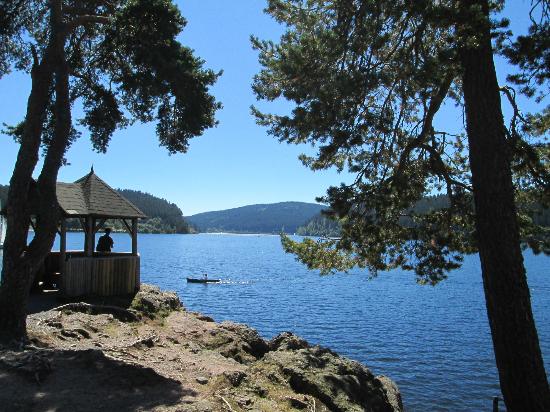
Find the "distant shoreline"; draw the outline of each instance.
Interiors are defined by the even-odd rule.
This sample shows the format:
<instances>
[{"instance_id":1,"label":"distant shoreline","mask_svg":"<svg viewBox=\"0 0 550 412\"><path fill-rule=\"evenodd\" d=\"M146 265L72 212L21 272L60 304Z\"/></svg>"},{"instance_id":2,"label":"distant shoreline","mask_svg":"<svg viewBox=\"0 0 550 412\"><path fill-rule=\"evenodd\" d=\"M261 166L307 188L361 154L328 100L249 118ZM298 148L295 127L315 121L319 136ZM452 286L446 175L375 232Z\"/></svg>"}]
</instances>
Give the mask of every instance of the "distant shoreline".
<instances>
[{"instance_id":1,"label":"distant shoreline","mask_svg":"<svg viewBox=\"0 0 550 412\"><path fill-rule=\"evenodd\" d=\"M199 232L196 234L215 235L225 235L246 236L278 236L281 234L267 233L246 233L226 232Z\"/></svg>"},{"instance_id":2,"label":"distant shoreline","mask_svg":"<svg viewBox=\"0 0 550 412\"><path fill-rule=\"evenodd\" d=\"M202 232L184 233L162 232L158 233L148 232L139 232L139 234L156 235L160 234L167 235L223 235L246 236L278 236L281 234L269 233L247 233L225 232ZM67 230L67 233L84 233L83 230L72 229L74 230ZM125 231L121 231L113 230L112 233L123 233L121 234L128 233ZM34 233L34 230L29 230L29 233ZM285 233L288 235L294 235L296 234ZM98 234L102 232L99 230Z\"/></svg>"}]
</instances>

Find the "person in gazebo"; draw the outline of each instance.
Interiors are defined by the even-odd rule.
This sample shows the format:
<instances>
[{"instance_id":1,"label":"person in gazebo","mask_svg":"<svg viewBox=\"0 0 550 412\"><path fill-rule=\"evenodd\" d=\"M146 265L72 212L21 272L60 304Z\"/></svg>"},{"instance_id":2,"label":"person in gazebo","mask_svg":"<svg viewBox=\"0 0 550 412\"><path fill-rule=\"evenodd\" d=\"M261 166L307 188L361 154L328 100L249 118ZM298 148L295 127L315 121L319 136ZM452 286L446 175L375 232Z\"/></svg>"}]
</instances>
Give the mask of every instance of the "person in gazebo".
<instances>
[{"instance_id":1,"label":"person in gazebo","mask_svg":"<svg viewBox=\"0 0 550 412\"><path fill-rule=\"evenodd\" d=\"M97 253L98 252L102 252L107 253L111 252L114 242L112 238L110 236L111 231L110 227L105 229L105 234L99 238L96 248Z\"/></svg>"}]
</instances>

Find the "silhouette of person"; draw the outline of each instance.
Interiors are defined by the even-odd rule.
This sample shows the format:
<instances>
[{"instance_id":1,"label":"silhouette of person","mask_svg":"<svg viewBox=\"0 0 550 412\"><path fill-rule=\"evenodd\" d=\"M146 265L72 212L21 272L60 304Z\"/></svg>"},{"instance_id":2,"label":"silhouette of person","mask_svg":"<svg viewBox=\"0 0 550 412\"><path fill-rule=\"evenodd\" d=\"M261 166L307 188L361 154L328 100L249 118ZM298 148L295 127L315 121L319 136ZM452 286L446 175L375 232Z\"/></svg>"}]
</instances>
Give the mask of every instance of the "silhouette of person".
<instances>
[{"instance_id":1,"label":"silhouette of person","mask_svg":"<svg viewBox=\"0 0 550 412\"><path fill-rule=\"evenodd\" d=\"M113 248L114 243L113 239L110 236L111 231L110 227L105 229L105 234L99 238L96 248L97 253L98 252L111 252L112 246Z\"/></svg>"}]
</instances>

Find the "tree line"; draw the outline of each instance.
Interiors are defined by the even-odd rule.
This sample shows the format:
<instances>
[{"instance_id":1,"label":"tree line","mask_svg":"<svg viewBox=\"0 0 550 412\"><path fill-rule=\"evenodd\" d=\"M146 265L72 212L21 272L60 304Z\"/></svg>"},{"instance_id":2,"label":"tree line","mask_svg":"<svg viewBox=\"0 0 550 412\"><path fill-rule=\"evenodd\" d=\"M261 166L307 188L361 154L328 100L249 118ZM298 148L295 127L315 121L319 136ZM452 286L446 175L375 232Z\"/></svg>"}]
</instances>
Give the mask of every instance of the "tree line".
<instances>
[{"instance_id":1,"label":"tree line","mask_svg":"<svg viewBox=\"0 0 550 412\"><path fill-rule=\"evenodd\" d=\"M341 235L342 223L336 218L325 215L322 212L310 219L296 230L297 235L305 236L326 237L338 237ZM423 198L418 201L411 210L407 211L406 214L411 213L418 215L428 214L435 211L444 209L450 207L450 201L447 195L439 194L440 195L428 196ZM528 213L534 224L546 228L550 228L550 208L546 207L540 203L536 203L524 208L528 210ZM413 218L407 216L401 216L400 223L405 226L414 224ZM523 239L525 246L528 239Z\"/></svg>"},{"instance_id":2,"label":"tree line","mask_svg":"<svg viewBox=\"0 0 550 412\"><path fill-rule=\"evenodd\" d=\"M188 233L192 233L194 230L184 218L181 209L175 204L161 198L156 197L150 194L139 191L127 189L117 189L117 192L133 203L144 213L150 218L139 223L140 231L148 233L178 233L183 234Z\"/></svg>"}]
</instances>

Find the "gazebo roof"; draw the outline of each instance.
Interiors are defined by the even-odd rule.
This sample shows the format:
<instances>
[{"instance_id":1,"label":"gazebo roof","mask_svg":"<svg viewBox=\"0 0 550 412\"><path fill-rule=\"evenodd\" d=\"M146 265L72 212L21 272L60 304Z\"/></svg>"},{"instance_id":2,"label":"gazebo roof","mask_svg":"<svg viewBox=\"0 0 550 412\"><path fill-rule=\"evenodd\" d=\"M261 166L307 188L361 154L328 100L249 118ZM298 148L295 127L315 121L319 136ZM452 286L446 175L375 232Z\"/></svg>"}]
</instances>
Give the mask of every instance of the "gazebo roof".
<instances>
[{"instance_id":1,"label":"gazebo roof","mask_svg":"<svg viewBox=\"0 0 550 412\"><path fill-rule=\"evenodd\" d=\"M57 182L57 197L58 203L64 214L68 217L76 217L91 216L107 218L144 218L147 216L128 200L121 195L102 180L95 174L92 167L91 173L72 183Z\"/></svg>"}]
</instances>

